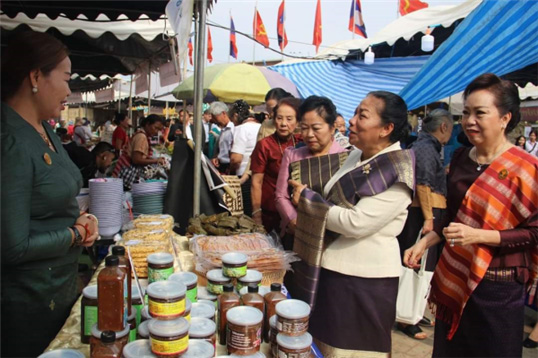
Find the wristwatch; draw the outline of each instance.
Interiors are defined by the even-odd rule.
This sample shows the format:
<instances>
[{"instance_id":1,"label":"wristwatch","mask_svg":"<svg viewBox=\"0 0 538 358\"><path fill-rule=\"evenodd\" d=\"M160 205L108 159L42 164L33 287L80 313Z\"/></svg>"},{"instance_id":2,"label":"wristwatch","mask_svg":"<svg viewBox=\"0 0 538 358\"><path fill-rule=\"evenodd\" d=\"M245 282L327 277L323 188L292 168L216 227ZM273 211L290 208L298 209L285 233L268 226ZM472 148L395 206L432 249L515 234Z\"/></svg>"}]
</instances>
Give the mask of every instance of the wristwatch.
<instances>
[{"instance_id":1,"label":"wristwatch","mask_svg":"<svg viewBox=\"0 0 538 358\"><path fill-rule=\"evenodd\" d=\"M83 238L79 231L76 227L70 227L71 230L73 230L74 234L75 235L74 240L72 244L73 248L75 246L80 246L83 241Z\"/></svg>"}]
</instances>

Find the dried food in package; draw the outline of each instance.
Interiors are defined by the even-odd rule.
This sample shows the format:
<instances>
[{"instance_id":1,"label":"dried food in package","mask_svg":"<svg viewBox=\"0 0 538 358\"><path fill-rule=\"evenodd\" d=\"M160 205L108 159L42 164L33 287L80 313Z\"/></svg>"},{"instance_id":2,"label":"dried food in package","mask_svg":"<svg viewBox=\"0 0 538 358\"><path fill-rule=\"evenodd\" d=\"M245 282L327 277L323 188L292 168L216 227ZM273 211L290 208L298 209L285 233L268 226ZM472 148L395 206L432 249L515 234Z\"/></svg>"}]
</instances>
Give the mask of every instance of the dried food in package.
<instances>
[{"instance_id":1,"label":"dried food in package","mask_svg":"<svg viewBox=\"0 0 538 358\"><path fill-rule=\"evenodd\" d=\"M172 245L170 240L162 241L153 241L131 240L129 241L119 242L120 245L124 245L128 250L132 259L136 273L139 278L145 278L148 276L147 265L147 256L154 253L161 252L166 252L175 255Z\"/></svg>"},{"instance_id":2,"label":"dried food in package","mask_svg":"<svg viewBox=\"0 0 538 358\"><path fill-rule=\"evenodd\" d=\"M193 237L190 242L190 249L195 254L196 271L204 274L210 270L222 266L221 257L224 254L230 252L239 252L248 255L248 268L264 272L283 270L289 270L291 262L297 261L293 252L286 252L272 236L256 233L250 233L227 236L207 236L201 235Z\"/></svg>"},{"instance_id":3,"label":"dried food in package","mask_svg":"<svg viewBox=\"0 0 538 358\"><path fill-rule=\"evenodd\" d=\"M141 241L169 241L170 235L168 231L161 229L154 230L148 231L141 229L135 229L125 232L122 236L123 240L127 242L132 240Z\"/></svg>"},{"instance_id":4,"label":"dried food in package","mask_svg":"<svg viewBox=\"0 0 538 358\"><path fill-rule=\"evenodd\" d=\"M149 230L164 229L162 230L172 231L174 226L174 219L171 215L165 214L160 214L158 215L140 215L133 221L134 227L138 229Z\"/></svg>"}]
</instances>

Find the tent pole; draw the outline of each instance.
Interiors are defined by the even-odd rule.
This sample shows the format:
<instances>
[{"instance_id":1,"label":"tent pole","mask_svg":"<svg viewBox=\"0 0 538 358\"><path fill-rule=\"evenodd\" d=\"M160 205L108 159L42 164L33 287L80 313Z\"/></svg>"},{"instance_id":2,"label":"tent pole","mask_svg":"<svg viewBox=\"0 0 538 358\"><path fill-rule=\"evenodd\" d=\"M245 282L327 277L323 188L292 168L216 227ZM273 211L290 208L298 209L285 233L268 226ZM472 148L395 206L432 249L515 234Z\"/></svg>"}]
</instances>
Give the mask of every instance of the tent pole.
<instances>
[{"instance_id":1,"label":"tent pole","mask_svg":"<svg viewBox=\"0 0 538 358\"><path fill-rule=\"evenodd\" d=\"M205 59L206 58L205 51L205 32L206 20L207 0L197 1L199 6L196 7L198 12L198 20L197 52L195 67L194 80L195 85L194 90L194 140L196 144L194 148L194 163L193 207L193 216L200 214L200 199L201 177L202 143L202 107L204 94L203 83Z\"/></svg>"},{"instance_id":2,"label":"tent pole","mask_svg":"<svg viewBox=\"0 0 538 358\"><path fill-rule=\"evenodd\" d=\"M169 117L169 108L168 101L166 101L165 104L165 117L168 121Z\"/></svg>"},{"instance_id":3,"label":"tent pole","mask_svg":"<svg viewBox=\"0 0 538 358\"><path fill-rule=\"evenodd\" d=\"M136 128L138 126L134 124L136 123L132 123L132 99L133 81L133 76L131 73L130 78L130 83L129 100L129 117L131 120L132 125Z\"/></svg>"},{"instance_id":4,"label":"tent pole","mask_svg":"<svg viewBox=\"0 0 538 358\"><path fill-rule=\"evenodd\" d=\"M118 103L117 112L120 113L121 111L121 98L122 92L121 94L122 86L122 81L123 80L119 79L119 88Z\"/></svg>"},{"instance_id":5,"label":"tent pole","mask_svg":"<svg viewBox=\"0 0 538 358\"><path fill-rule=\"evenodd\" d=\"M151 60L149 63L148 70L149 74L148 81L148 115L152 113L150 112L151 104Z\"/></svg>"}]
</instances>

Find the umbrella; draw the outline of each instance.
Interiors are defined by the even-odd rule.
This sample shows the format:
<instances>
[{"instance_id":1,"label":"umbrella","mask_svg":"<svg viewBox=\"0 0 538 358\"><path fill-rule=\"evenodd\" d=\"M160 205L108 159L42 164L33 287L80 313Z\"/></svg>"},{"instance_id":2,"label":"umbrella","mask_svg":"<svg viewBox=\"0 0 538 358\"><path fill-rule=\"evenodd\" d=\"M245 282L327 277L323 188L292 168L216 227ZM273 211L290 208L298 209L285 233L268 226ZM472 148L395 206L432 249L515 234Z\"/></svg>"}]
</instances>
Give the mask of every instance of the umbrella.
<instances>
[{"instance_id":1,"label":"umbrella","mask_svg":"<svg viewBox=\"0 0 538 358\"><path fill-rule=\"evenodd\" d=\"M204 102L210 102L216 100L230 103L238 99L242 99L252 105L260 104L264 102L266 93L273 88L280 87L297 97L299 96L296 86L288 79L276 72L265 68L242 63L234 64L220 64L211 66L206 68L204 74ZM192 99L194 91L194 76L191 76L174 89L172 93L177 99Z\"/></svg>"}]
</instances>

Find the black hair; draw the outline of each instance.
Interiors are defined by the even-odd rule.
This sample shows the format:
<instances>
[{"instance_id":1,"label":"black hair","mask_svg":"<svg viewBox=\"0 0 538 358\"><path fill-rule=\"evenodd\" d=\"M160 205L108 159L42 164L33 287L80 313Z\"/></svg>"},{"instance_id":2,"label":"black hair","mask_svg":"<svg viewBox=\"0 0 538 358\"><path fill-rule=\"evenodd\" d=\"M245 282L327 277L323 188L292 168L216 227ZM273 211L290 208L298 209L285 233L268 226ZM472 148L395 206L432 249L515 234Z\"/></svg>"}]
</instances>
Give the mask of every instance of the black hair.
<instances>
[{"instance_id":1,"label":"black hair","mask_svg":"<svg viewBox=\"0 0 538 358\"><path fill-rule=\"evenodd\" d=\"M56 130L56 134L61 138L63 135L67 135L68 133L67 129L62 127L58 127Z\"/></svg>"},{"instance_id":2,"label":"black hair","mask_svg":"<svg viewBox=\"0 0 538 358\"><path fill-rule=\"evenodd\" d=\"M329 126L334 127L334 125L337 115L336 107L330 99L326 97L314 96L308 96L304 101L299 108L299 120L302 120L304 115L309 112L314 111L321 117L322 117Z\"/></svg>"},{"instance_id":3,"label":"black hair","mask_svg":"<svg viewBox=\"0 0 538 358\"><path fill-rule=\"evenodd\" d=\"M537 130L533 129L531 129L529 133L529 138L531 134L534 134L538 136L538 134Z\"/></svg>"},{"instance_id":4,"label":"black hair","mask_svg":"<svg viewBox=\"0 0 538 358\"><path fill-rule=\"evenodd\" d=\"M233 103L229 112L229 117L232 118L236 112L238 115L238 122L241 123L245 120L251 116L250 111L250 107L246 101L240 99L238 100L237 100Z\"/></svg>"},{"instance_id":5,"label":"black hair","mask_svg":"<svg viewBox=\"0 0 538 358\"><path fill-rule=\"evenodd\" d=\"M280 99L277 104L273 109L273 118L276 118L277 112L280 107L280 106L285 105L291 107L295 112L296 116L296 120L299 121L299 109L301 105L302 100L294 97L286 97L281 99Z\"/></svg>"},{"instance_id":6,"label":"black hair","mask_svg":"<svg viewBox=\"0 0 538 358\"><path fill-rule=\"evenodd\" d=\"M265 102L266 102L271 99L277 100L278 101L284 98L290 97L294 97L292 94L281 88L274 88L270 90L266 94L265 98Z\"/></svg>"},{"instance_id":7,"label":"black hair","mask_svg":"<svg viewBox=\"0 0 538 358\"><path fill-rule=\"evenodd\" d=\"M115 114L113 122L117 125L118 125L127 118L127 114L122 112Z\"/></svg>"},{"instance_id":8,"label":"black hair","mask_svg":"<svg viewBox=\"0 0 538 358\"><path fill-rule=\"evenodd\" d=\"M147 125L151 125L157 122L159 122L164 125L165 123L164 118L161 116L155 114L151 114L146 117L142 119L140 123L140 127L144 127Z\"/></svg>"},{"instance_id":9,"label":"black hair","mask_svg":"<svg viewBox=\"0 0 538 358\"><path fill-rule=\"evenodd\" d=\"M107 142L101 141L93 148L91 152L96 156L97 156L105 152L108 152L115 153L115 150L113 146Z\"/></svg>"},{"instance_id":10,"label":"black hair","mask_svg":"<svg viewBox=\"0 0 538 358\"><path fill-rule=\"evenodd\" d=\"M465 89L463 95L465 101L471 93L480 90L486 90L493 94L495 101L495 105L502 116L508 113L511 113L511 118L505 130L505 134L510 133L517 125L521 121L520 106L520 101L518 89L513 82L506 80L500 78L494 74L490 73L485 73L474 79Z\"/></svg>"},{"instance_id":11,"label":"black hair","mask_svg":"<svg viewBox=\"0 0 538 358\"><path fill-rule=\"evenodd\" d=\"M367 94L383 101L384 105L379 114L384 125L393 123L394 128L389 137L389 141L392 143L399 141L403 142L406 140L409 133L409 125L407 115L407 106L404 100L399 95L386 91L373 91Z\"/></svg>"}]
</instances>

